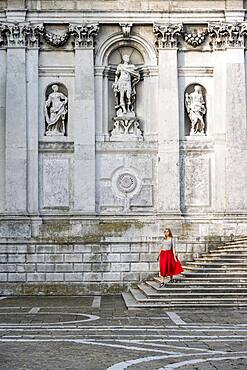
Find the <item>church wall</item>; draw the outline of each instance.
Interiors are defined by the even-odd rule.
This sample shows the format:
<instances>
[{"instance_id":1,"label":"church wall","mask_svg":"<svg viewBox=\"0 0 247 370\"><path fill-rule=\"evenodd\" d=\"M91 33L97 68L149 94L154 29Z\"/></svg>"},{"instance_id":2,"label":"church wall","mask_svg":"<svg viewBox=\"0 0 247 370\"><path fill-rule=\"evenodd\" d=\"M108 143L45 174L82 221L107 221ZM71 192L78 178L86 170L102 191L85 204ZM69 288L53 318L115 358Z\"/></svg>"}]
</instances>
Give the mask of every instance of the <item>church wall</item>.
<instances>
[{"instance_id":1,"label":"church wall","mask_svg":"<svg viewBox=\"0 0 247 370\"><path fill-rule=\"evenodd\" d=\"M4 284L1 292L5 294L81 294L92 291L109 291L126 289L128 285L154 275L158 271L157 256L164 227L171 227L176 238L179 258L184 262L235 236L247 235L246 153L246 72L245 47L247 34L242 1L197 1L198 11L194 1L129 1L129 13L121 1L98 1L90 2L84 1L30 1L23 2L1 2L0 13L0 68L0 279ZM128 117L121 113L120 98L113 89L117 70L126 54L131 56L127 66L134 66L139 79L131 101L133 110ZM198 86L205 109L203 116L205 128L193 126L188 106ZM60 95L64 114L61 118L59 132L52 132L50 95L57 91ZM238 39L228 37L236 20L242 32ZM16 35L10 38L14 21L18 22ZM217 36L220 21L227 31ZM80 32L81 25L87 27L93 34ZM27 22L28 31L19 31L23 22ZM188 39L190 33L197 33L193 37Z\"/></svg>"}]
</instances>

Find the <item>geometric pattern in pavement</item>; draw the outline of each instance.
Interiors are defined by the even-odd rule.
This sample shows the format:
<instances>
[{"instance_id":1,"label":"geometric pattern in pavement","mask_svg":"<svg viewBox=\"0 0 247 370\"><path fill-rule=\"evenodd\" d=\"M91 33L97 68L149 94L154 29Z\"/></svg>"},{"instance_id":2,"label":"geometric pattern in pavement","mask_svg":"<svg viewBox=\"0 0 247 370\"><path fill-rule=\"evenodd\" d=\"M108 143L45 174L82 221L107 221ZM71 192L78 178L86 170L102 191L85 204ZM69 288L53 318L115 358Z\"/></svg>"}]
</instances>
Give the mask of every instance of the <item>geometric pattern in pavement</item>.
<instances>
[{"instance_id":1,"label":"geometric pattern in pavement","mask_svg":"<svg viewBox=\"0 0 247 370\"><path fill-rule=\"evenodd\" d=\"M206 370L217 369L233 369L237 368L242 370L247 368L247 350L246 346L247 336L247 316L246 311L229 311L225 312L209 311L204 312L194 311L168 312L164 310L126 311L119 295L99 298L100 306L96 308L92 297L88 297L86 305L50 305L42 306L42 300L37 301L39 305L32 306L23 304L15 305L19 299L7 299L0 302L0 350L1 356L0 369L71 369L96 370L100 369L119 370L128 368L134 370L141 369L158 370L185 369L189 370L200 369ZM13 360L13 353L17 354L18 362ZM46 358L49 351L53 359ZM115 305L114 299L118 301L119 307ZM7 305L7 301L11 301L11 305Z\"/></svg>"}]
</instances>

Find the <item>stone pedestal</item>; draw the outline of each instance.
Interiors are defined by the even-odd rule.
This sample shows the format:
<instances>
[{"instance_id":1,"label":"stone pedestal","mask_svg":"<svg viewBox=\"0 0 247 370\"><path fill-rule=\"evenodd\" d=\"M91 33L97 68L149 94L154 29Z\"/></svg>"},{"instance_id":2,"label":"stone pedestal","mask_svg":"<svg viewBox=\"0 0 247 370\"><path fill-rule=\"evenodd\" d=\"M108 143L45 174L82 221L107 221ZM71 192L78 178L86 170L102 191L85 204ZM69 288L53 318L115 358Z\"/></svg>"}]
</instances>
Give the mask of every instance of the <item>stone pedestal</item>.
<instances>
[{"instance_id":1,"label":"stone pedestal","mask_svg":"<svg viewBox=\"0 0 247 370\"><path fill-rule=\"evenodd\" d=\"M122 116L123 117L116 117L112 120L114 120L114 127L111 133L110 137L110 141L143 141L143 136L142 132L139 127L140 126L139 121L136 117L130 117L130 118Z\"/></svg>"}]
</instances>

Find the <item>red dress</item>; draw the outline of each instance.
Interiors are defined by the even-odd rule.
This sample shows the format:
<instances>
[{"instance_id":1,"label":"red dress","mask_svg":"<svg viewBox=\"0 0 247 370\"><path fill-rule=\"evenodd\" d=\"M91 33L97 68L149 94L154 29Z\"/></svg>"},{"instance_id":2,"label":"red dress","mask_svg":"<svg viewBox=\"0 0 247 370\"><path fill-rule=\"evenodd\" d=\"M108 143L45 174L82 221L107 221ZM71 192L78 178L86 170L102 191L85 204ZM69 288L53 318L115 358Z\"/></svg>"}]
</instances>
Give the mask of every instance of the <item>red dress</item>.
<instances>
[{"instance_id":1,"label":"red dress","mask_svg":"<svg viewBox=\"0 0 247 370\"><path fill-rule=\"evenodd\" d=\"M159 258L160 266L160 275L164 277L167 276L171 276L181 274L179 273L183 272L183 269L179 260L175 261L172 249L172 245L173 241L171 239L171 249L167 250L161 250Z\"/></svg>"}]
</instances>

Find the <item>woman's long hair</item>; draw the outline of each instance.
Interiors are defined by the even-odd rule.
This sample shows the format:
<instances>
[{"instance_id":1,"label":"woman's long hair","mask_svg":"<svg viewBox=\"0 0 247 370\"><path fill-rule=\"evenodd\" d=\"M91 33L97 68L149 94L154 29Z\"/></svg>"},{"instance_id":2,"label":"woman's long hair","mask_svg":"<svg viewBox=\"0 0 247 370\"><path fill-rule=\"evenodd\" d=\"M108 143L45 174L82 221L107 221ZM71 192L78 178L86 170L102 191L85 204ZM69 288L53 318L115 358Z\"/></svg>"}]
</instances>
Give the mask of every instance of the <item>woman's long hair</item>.
<instances>
[{"instance_id":1,"label":"woman's long hair","mask_svg":"<svg viewBox=\"0 0 247 370\"><path fill-rule=\"evenodd\" d=\"M173 235L170 228L165 228L164 232L165 234L165 230L168 230L169 234L169 237L173 238Z\"/></svg>"}]
</instances>

